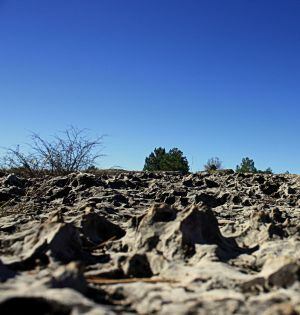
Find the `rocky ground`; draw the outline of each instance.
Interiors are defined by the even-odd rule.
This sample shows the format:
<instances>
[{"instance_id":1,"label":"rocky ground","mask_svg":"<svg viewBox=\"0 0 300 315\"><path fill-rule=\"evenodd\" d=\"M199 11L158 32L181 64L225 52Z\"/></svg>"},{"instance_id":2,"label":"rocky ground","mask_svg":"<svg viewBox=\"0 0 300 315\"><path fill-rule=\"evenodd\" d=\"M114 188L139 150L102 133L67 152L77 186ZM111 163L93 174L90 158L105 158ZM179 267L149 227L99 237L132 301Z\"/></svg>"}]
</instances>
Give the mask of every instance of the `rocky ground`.
<instances>
[{"instance_id":1,"label":"rocky ground","mask_svg":"<svg viewBox=\"0 0 300 315\"><path fill-rule=\"evenodd\" d=\"M295 175L236 174L227 170L213 174L201 173L182 176L174 173L144 173L140 172L92 175L84 173L38 179L25 179L12 174L1 174L0 179L0 314L34 314L45 315L90 314L244 314L285 315L300 314L300 177Z\"/></svg>"}]
</instances>

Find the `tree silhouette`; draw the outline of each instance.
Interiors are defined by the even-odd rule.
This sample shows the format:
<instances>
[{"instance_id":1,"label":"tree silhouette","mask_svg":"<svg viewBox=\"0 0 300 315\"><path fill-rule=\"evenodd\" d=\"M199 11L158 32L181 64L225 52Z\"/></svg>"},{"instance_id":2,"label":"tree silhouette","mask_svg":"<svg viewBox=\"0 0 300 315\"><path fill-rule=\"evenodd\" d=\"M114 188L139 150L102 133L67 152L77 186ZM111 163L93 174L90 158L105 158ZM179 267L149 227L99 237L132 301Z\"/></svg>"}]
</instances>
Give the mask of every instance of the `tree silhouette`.
<instances>
[{"instance_id":1,"label":"tree silhouette","mask_svg":"<svg viewBox=\"0 0 300 315\"><path fill-rule=\"evenodd\" d=\"M260 173L269 174L273 174L273 172L271 168L269 166L265 171L261 170L258 170L255 166L255 164L253 160L247 157L245 158L243 158L241 164L236 166L236 172L241 173Z\"/></svg>"},{"instance_id":2,"label":"tree silhouette","mask_svg":"<svg viewBox=\"0 0 300 315\"><path fill-rule=\"evenodd\" d=\"M253 160L248 157L244 158L243 157L241 164L236 166L236 172L241 173L257 173L257 169L255 168L255 164Z\"/></svg>"},{"instance_id":3,"label":"tree silhouette","mask_svg":"<svg viewBox=\"0 0 300 315\"><path fill-rule=\"evenodd\" d=\"M145 164L143 170L146 171L179 171L186 174L189 170L189 165L186 157L184 156L182 151L177 148L174 148L166 152L165 148L159 147L154 149L154 150L145 160Z\"/></svg>"}]
</instances>

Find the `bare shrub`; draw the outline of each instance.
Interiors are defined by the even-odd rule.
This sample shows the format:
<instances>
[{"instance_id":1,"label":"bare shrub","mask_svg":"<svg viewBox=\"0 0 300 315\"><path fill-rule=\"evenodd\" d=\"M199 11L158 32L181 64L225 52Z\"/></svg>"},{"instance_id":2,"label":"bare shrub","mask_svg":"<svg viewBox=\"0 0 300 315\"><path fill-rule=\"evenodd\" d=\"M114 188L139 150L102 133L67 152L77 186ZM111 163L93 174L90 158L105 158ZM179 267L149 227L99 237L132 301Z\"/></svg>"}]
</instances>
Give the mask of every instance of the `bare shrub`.
<instances>
[{"instance_id":1,"label":"bare shrub","mask_svg":"<svg viewBox=\"0 0 300 315\"><path fill-rule=\"evenodd\" d=\"M103 136L91 139L87 136L85 129L80 129L72 126L57 135L54 135L50 141L46 140L36 133L31 133L30 153L25 153L21 151L19 146L7 149L7 153L4 157L4 164L6 168L13 169L20 169L30 174L35 174L40 172L44 172L52 174L64 174L84 170L96 164L97 159L104 155L100 154L103 142Z\"/></svg>"},{"instance_id":2,"label":"bare shrub","mask_svg":"<svg viewBox=\"0 0 300 315\"><path fill-rule=\"evenodd\" d=\"M213 171L218 170L222 168L222 163L218 157L213 157L215 158L210 158L204 166L204 169L207 171Z\"/></svg>"}]
</instances>

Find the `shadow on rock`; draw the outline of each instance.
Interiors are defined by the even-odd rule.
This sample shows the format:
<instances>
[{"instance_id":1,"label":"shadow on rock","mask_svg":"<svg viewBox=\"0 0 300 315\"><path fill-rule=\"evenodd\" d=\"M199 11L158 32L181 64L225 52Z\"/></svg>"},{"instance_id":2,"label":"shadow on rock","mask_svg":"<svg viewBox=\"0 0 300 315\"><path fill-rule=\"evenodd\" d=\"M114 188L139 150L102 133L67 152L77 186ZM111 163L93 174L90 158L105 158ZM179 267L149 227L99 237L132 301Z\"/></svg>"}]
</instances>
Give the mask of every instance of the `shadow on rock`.
<instances>
[{"instance_id":1,"label":"shadow on rock","mask_svg":"<svg viewBox=\"0 0 300 315\"><path fill-rule=\"evenodd\" d=\"M90 212L83 216L81 223L82 232L85 237L91 242L95 244L99 244L105 241L112 239L119 239L125 235L125 231L117 225L111 222L103 216L97 214L92 212Z\"/></svg>"},{"instance_id":2,"label":"shadow on rock","mask_svg":"<svg viewBox=\"0 0 300 315\"><path fill-rule=\"evenodd\" d=\"M71 308L55 301L50 301L43 298L31 297L15 297L6 300L0 304L0 313L3 314L17 315L21 314L42 315L67 315L71 314Z\"/></svg>"}]
</instances>

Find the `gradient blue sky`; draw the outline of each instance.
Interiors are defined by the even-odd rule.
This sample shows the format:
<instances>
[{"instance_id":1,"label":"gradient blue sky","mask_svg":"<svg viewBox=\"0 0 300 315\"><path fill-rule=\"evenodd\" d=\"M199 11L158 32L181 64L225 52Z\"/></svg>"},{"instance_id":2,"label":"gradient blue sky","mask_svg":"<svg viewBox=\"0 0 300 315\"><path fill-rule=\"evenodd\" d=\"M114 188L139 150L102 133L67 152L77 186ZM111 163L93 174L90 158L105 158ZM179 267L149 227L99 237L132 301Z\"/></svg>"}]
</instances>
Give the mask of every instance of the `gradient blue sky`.
<instances>
[{"instance_id":1,"label":"gradient blue sky","mask_svg":"<svg viewBox=\"0 0 300 315\"><path fill-rule=\"evenodd\" d=\"M253 157L257 167L263 169L269 166L276 172L290 171L300 174L300 0L84 0L0 0L0 146L8 146L27 142L29 129L38 132L45 137L72 124L81 128L89 128L92 135L108 134L103 152L107 155L100 163L101 167L121 166L128 169L142 169L145 157L158 145L168 148L178 147L185 153L194 171L202 169L207 159L219 155L225 167L232 168L245 156Z\"/></svg>"}]
</instances>

